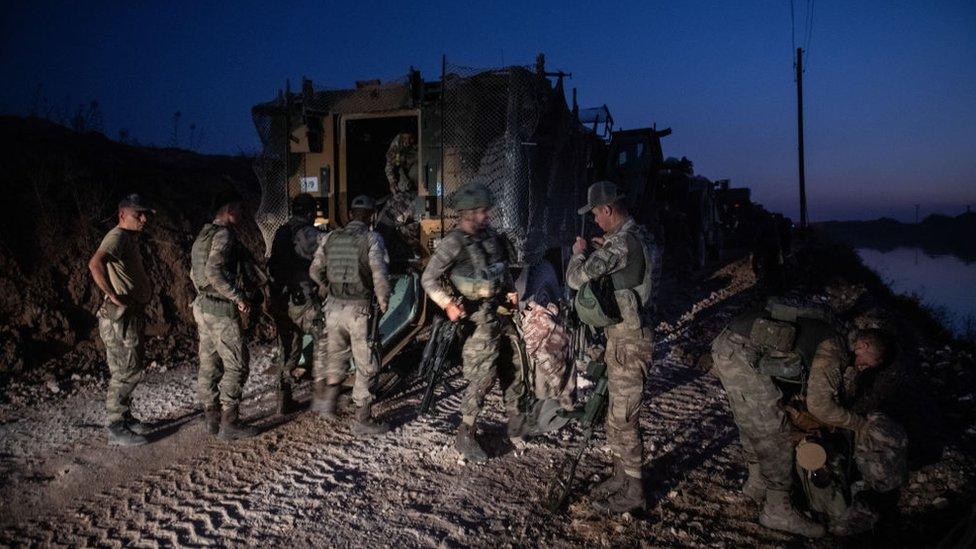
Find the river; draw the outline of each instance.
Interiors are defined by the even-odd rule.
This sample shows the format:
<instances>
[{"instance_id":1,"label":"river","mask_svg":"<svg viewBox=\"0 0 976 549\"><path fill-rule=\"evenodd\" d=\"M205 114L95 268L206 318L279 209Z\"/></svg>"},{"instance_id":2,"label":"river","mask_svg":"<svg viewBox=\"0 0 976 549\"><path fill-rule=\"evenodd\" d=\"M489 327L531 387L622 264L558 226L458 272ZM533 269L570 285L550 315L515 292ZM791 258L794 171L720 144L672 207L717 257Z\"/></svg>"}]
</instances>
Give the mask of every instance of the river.
<instances>
[{"instance_id":1,"label":"river","mask_svg":"<svg viewBox=\"0 0 976 549\"><path fill-rule=\"evenodd\" d=\"M976 263L967 263L954 255L928 255L921 248L900 247L893 250L884 252L870 248L858 248L857 252L867 266L876 272L894 292L905 295L914 294L928 307L945 312L945 319L957 336L976 329Z\"/></svg>"}]
</instances>

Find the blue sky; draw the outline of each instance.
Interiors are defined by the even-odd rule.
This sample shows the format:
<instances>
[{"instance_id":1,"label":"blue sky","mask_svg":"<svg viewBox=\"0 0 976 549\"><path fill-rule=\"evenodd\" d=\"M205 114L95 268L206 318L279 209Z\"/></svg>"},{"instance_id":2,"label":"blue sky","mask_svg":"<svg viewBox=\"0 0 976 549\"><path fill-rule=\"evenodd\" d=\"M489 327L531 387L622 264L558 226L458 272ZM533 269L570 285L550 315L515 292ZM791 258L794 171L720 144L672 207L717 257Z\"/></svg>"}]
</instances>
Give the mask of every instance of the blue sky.
<instances>
[{"instance_id":1,"label":"blue sky","mask_svg":"<svg viewBox=\"0 0 976 549\"><path fill-rule=\"evenodd\" d=\"M121 127L143 143L169 144L174 111L182 111L184 146L190 122L196 124L199 151L233 153L259 146L248 112L252 104L272 98L288 77L296 88L304 74L320 85L348 87L357 79L399 77L413 64L429 79L438 77L441 54L458 63L479 66L531 63L538 52L545 52L550 67L570 71L582 106L608 104L620 127L671 126L675 133L664 141L665 154L693 158L698 173L752 187L756 201L796 217L796 127L789 1L745 2L303 2L120 2L28 3L0 8L0 70L6 84L0 90L0 113L28 113L39 88L53 107L99 100L107 135L115 137ZM959 213L976 199L976 3L970 1L890 2L815 2L804 86L809 207L811 219L913 218L915 202L926 212ZM795 1L797 44L803 45L810 2Z\"/></svg>"}]
</instances>

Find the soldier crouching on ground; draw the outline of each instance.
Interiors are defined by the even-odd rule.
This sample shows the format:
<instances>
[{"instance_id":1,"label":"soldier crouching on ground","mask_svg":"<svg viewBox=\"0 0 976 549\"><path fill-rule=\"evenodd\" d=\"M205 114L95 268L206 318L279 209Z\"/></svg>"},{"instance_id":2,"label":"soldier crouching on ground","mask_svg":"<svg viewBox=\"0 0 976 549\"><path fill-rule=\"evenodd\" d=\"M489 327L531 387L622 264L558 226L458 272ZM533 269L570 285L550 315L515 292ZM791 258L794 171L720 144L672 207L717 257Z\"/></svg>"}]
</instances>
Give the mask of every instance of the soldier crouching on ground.
<instances>
[{"instance_id":1,"label":"soldier crouching on ground","mask_svg":"<svg viewBox=\"0 0 976 549\"><path fill-rule=\"evenodd\" d=\"M313 225L317 207L314 198L308 194L299 194L292 200L292 216L274 235L268 264L271 278L269 303L275 323L278 337L280 362L279 366L277 411L279 415L295 412L296 404L293 398L294 372L298 366L302 351L302 340L306 333L314 338L313 353L317 360L324 360L325 348L321 303L313 281L309 275L310 266L319 242L325 235Z\"/></svg>"},{"instance_id":2,"label":"soldier crouching on ground","mask_svg":"<svg viewBox=\"0 0 976 549\"><path fill-rule=\"evenodd\" d=\"M805 493L812 509L823 515L832 534L840 536L857 534L873 529L883 508L892 506L907 477L907 436L903 428L884 414L877 412L861 415L852 409L854 396L863 392L865 380L875 370L887 363L891 354L888 333L873 328L856 331L850 352L841 340L829 339L817 347L805 387L805 398L791 403L786 409L794 426L806 434L797 449L797 470ZM851 461L855 464L859 479L852 477L855 468L845 466Z\"/></svg>"},{"instance_id":3,"label":"soldier crouching on ground","mask_svg":"<svg viewBox=\"0 0 976 549\"><path fill-rule=\"evenodd\" d=\"M134 418L130 409L133 390L143 377L144 363L143 331L144 325L144 308L151 298L151 284L145 271L138 241L139 237L154 210L150 209L138 194L130 194L118 204L118 225L107 233L89 262L88 267L96 284L104 294L104 300L97 313L99 333L106 348L106 358L110 373L106 402L108 417L108 445L131 446L145 444L150 427Z\"/></svg>"},{"instance_id":4,"label":"soldier crouching on ground","mask_svg":"<svg viewBox=\"0 0 976 549\"><path fill-rule=\"evenodd\" d=\"M653 345L652 310L655 246L653 238L628 212L622 196L613 182L603 181L592 184L588 190L588 204L579 210L580 215L591 211L606 236L594 239L595 249L589 252L589 243L578 237L567 270L567 284L577 291L589 284L610 284L619 317L598 323L606 327L607 344L604 359L607 365L610 401L606 419L607 438L614 458L613 476L593 489L594 506L601 510L622 513L645 507L642 479L643 446L639 423L645 380L652 357ZM586 314L577 308L582 320Z\"/></svg>"},{"instance_id":5,"label":"soldier crouching on ground","mask_svg":"<svg viewBox=\"0 0 976 549\"><path fill-rule=\"evenodd\" d=\"M518 303L509 269L512 252L506 239L490 228L490 211L493 205L491 194L483 185L467 184L454 194L454 208L460 215L457 227L447 233L435 249L421 277L422 286L430 299L443 309L451 322L462 322L462 346L463 375L468 384L461 403L462 421L458 429L456 448L462 456L475 463L485 463L489 458L475 438L476 420L497 377L501 383L504 403L509 420L508 434L514 441L523 435L524 417L518 407L525 390L521 370L513 361L499 361L505 321L497 311L507 300L512 307Z\"/></svg>"},{"instance_id":6,"label":"soldier crouching on ground","mask_svg":"<svg viewBox=\"0 0 976 549\"><path fill-rule=\"evenodd\" d=\"M192 312L198 328L200 366L197 383L198 399L203 407L208 431L222 439L230 440L254 436L259 431L240 422L239 409L244 385L249 373L249 354L243 334L240 314L247 315L252 307L245 294L245 261L250 256L237 237L236 228L243 218L242 199L235 193L221 193L215 202L216 214L212 222L205 224L193 244L191 251L191 278L198 295L192 304Z\"/></svg>"},{"instance_id":7,"label":"soldier crouching on ground","mask_svg":"<svg viewBox=\"0 0 976 549\"><path fill-rule=\"evenodd\" d=\"M374 387L380 364L368 341L368 332L371 314L382 314L387 310L390 293L387 255L382 237L369 228L375 211L375 202L368 196L357 196L351 203L351 221L344 227L328 234L317 249L309 271L310 276L320 287L329 289L324 311L328 345L328 356L325 368L317 360L314 372L314 393L313 410L328 418L335 418L340 385L346 377L350 354L355 362L355 381L352 398L357 408L352 426L353 433L359 435L373 435L389 431L389 425L372 419L371 410L375 396ZM375 298L380 312L372 312L371 302Z\"/></svg>"}]
</instances>

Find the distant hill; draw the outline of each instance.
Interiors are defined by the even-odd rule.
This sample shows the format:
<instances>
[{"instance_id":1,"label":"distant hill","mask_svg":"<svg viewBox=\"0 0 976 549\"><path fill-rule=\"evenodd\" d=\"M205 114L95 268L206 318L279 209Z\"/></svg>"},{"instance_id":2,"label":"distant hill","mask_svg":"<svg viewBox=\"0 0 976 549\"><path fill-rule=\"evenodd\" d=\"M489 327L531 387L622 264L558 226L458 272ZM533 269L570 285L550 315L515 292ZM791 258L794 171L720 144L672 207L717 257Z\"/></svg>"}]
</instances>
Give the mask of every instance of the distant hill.
<instances>
[{"instance_id":1,"label":"distant hill","mask_svg":"<svg viewBox=\"0 0 976 549\"><path fill-rule=\"evenodd\" d=\"M901 247L917 247L932 255L954 255L968 263L976 262L976 213L968 212L954 217L943 215L930 215L919 224L906 224L886 217L871 221L833 221L814 224L817 228L834 239L844 242L854 247L869 248L881 251L888 251Z\"/></svg>"}]
</instances>

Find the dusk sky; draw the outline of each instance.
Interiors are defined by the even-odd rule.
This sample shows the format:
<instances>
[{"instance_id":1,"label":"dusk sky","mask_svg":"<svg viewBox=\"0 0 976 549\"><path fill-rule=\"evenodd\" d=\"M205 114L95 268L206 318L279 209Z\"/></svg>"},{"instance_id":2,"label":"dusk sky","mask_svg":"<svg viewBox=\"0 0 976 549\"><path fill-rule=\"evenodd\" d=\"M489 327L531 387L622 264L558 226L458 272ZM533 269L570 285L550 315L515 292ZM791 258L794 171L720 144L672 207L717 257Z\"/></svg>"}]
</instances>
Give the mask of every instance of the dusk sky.
<instances>
[{"instance_id":1,"label":"dusk sky","mask_svg":"<svg viewBox=\"0 0 976 549\"><path fill-rule=\"evenodd\" d=\"M303 74L322 86L351 87L355 80L400 78L412 64L428 79L438 79L442 53L453 63L484 67L532 63L537 53L545 52L549 67L574 73L566 85L578 88L581 107L607 104L620 127L669 126L675 132L664 141L665 155L691 157L699 174L753 188L755 201L797 218L796 104L789 1L721 2L370 2L363 2L70 2L6 2L0 10L0 113L27 114L38 97L57 108L97 100L102 107L106 135L116 139L121 127L142 143L169 144L174 111L182 111L182 146L189 145L189 123L197 125L195 149L204 152L256 151L259 145L250 116L251 105L273 98L289 77L297 90ZM811 220L875 218L884 215L910 221L917 202L923 213L961 213L967 204L976 205L976 1L815 2L804 83L809 207ZM795 45L805 45L810 2L796 0Z\"/></svg>"}]
</instances>

